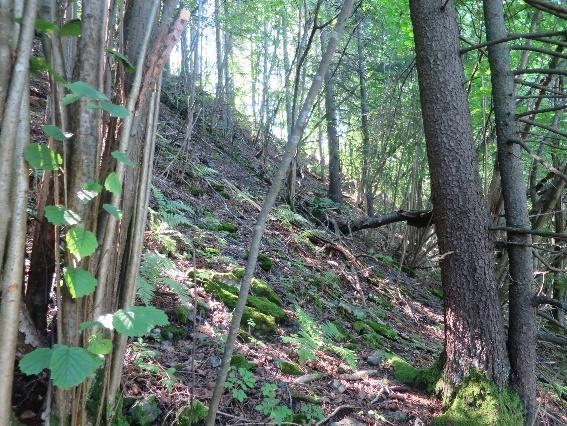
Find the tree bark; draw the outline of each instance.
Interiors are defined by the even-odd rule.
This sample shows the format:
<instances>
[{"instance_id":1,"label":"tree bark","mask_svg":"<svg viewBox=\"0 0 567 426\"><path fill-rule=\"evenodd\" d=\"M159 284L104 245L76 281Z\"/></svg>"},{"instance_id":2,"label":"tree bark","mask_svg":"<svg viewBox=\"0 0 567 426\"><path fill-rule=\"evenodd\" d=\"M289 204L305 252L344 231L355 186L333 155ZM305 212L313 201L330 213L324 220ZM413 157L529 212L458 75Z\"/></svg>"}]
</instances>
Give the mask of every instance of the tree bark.
<instances>
[{"instance_id":1,"label":"tree bark","mask_svg":"<svg viewBox=\"0 0 567 426\"><path fill-rule=\"evenodd\" d=\"M440 253L446 255L441 262L442 281L445 294L445 341L444 392L447 397L452 395L457 384L462 381L473 367L483 370L489 378L499 385L507 385L510 371L505 344L505 336L495 277L492 251L488 231L489 220L483 198L473 140L470 114L464 85L465 79L459 55L459 35L454 4L449 0L444 8L440 8L441 2L433 0L410 0L411 19L413 24L417 65L423 121L427 147L435 221Z\"/></svg>"},{"instance_id":2,"label":"tree bark","mask_svg":"<svg viewBox=\"0 0 567 426\"><path fill-rule=\"evenodd\" d=\"M537 414L535 364L536 358L535 347L536 339L535 311L531 303L533 279L533 259L530 234L508 233L508 250L510 278L513 284L509 289L509 319L508 346L511 369L511 384L518 392L524 404L526 425L532 425ZM516 106L514 95L514 83L509 58L509 46L505 43L488 45L488 56L490 65L497 138L498 162L499 162L506 223L507 227L529 228L530 224L528 213L526 191L522 169L521 150L520 146L512 141L521 139L515 118ZM484 0L484 14L488 42L507 38L502 1Z\"/></svg>"},{"instance_id":3,"label":"tree bark","mask_svg":"<svg viewBox=\"0 0 567 426\"><path fill-rule=\"evenodd\" d=\"M328 176L329 182L328 191L328 195L331 200L340 204L343 200L341 186L339 142L337 131L337 123L336 106L332 70L327 69L324 77L325 105L327 124L328 145L329 157L329 172ZM328 34L324 31L321 32L321 44L323 48L327 44Z\"/></svg>"}]
</instances>

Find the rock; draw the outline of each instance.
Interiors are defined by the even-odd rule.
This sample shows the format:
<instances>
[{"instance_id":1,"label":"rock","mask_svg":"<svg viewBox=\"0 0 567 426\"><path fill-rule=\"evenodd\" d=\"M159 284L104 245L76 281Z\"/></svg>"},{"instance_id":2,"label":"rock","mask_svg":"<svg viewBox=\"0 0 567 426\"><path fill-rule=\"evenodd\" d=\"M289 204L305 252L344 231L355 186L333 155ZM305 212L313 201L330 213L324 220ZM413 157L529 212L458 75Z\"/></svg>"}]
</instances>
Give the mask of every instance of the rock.
<instances>
[{"instance_id":1,"label":"rock","mask_svg":"<svg viewBox=\"0 0 567 426\"><path fill-rule=\"evenodd\" d=\"M218 357L213 357L210 359L211 365L214 369L215 368L219 367L221 364L221 359Z\"/></svg>"},{"instance_id":2,"label":"rock","mask_svg":"<svg viewBox=\"0 0 567 426\"><path fill-rule=\"evenodd\" d=\"M372 354L368 356L367 361L368 364L373 366L377 366L380 365L381 361L381 358L379 352L376 351L372 353Z\"/></svg>"},{"instance_id":3,"label":"rock","mask_svg":"<svg viewBox=\"0 0 567 426\"><path fill-rule=\"evenodd\" d=\"M346 387L343 385L342 385L340 381L335 379L332 383L332 387L336 390L337 393L341 394L345 392L346 391Z\"/></svg>"},{"instance_id":4,"label":"rock","mask_svg":"<svg viewBox=\"0 0 567 426\"><path fill-rule=\"evenodd\" d=\"M365 424L360 422L355 419L348 417L345 418L337 422L333 422L329 424L332 426L364 426Z\"/></svg>"}]
</instances>

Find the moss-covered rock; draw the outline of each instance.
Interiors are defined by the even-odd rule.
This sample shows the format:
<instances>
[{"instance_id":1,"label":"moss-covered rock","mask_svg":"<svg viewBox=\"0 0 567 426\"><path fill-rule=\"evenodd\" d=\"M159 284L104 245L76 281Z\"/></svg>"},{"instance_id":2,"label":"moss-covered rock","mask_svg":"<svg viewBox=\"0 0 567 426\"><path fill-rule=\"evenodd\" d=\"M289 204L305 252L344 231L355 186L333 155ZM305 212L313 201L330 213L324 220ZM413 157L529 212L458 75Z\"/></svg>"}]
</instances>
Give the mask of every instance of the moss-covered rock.
<instances>
[{"instance_id":1,"label":"moss-covered rock","mask_svg":"<svg viewBox=\"0 0 567 426\"><path fill-rule=\"evenodd\" d=\"M246 323L250 320L254 322L258 330L267 332L276 330L276 320L281 320L286 317L284 311L275 304L271 302L266 298L253 296L249 296L243 315L243 319ZM215 278L204 283L204 289L210 294L230 308L233 309L236 305L238 298L238 290L234 287L222 283Z\"/></svg>"},{"instance_id":2,"label":"moss-covered rock","mask_svg":"<svg viewBox=\"0 0 567 426\"><path fill-rule=\"evenodd\" d=\"M281 306L283 303L282 299L278 296L274 289L265 281L258 279L254 278L251 283L251 288L253 293L258 296L264 297L271 301L271 302Z\"/></svg>"},{"instance_id":3,"label":"moss-covered rock","mask_svg":"<svg viewBox=\"0 0 567 426\"><path fill-rule=\"evenodd\" d=\"M135 423L142 426L149 425L156 421L162 412L158 405L155 395L150 395L142 399L136 401L130 409L130 413Z\"/></svg>"},{"instance_id":4,"label":"moss-covered rock","mask_svg":"<svg viewBox=\"0 0 567 426\"><path fill-rule=\"evenodd\" d=\"M188 324L192 317L191 313L192 311L186 306L178 306L174 309L173 314L177 321L182 324Z\"/></svg>"},{"instance_id":5,"label":"moss-covered rock","mask_svg":"<svg viewBox=\"0 0 567 426\"><path fill-rule=\"evenodd\" d=\"M304 373L300 367L296 364L292 362L284 360L280 361L280 371L284 374L296 376L302 376Z\"/></svg>"},{"instance_id":6,"label":"moss-covered rock","mask_svg":"<svg viewBox=\"0 0 567 426\"><path fill-rule=\"evenodd\" d=\"M244 369L253 371L257 369L257 364L252 362L248 361L244 355L240 354L237 354L232 356L230 365L233 367L238 368L244 368Z\"/></svg>"},{"instance_id":7,"label":"moss-covered rock","mask_svg":"<svg viewBox=\"0 0 567 426\"><path fill-rule=\"evenodd\" d=\"M185 328L177 326L173 324L169 324L162 327L160 331L160 335L162 339L170 340L175 341L189 337L189 332Z\"/></svg>"},{"instance_id":8,"label":"moss-covered rock","mask_svg":"<svg viewBox=\"0 0 567 426\"><path fill-rule=\"evenodd\" d=\"M224 231L230 233L236 233L238 229L238 228L235 224L228 222L221 222L218 226L218 231Z\"/></svg>"},{"instance_id":9,"label":"moss-covered rock","mask_svg":"<svg viewBox=\"0 0 567 426\"><path fill-rule=\"evenodd\" d=\"M429 393L438 393L440 390L438 386L442 375L442 362L440 359L430 367L426 368L417 368L398 356L393 356L390 360L393 370L395 379L405 384L418 389L424 390Z\"/></svg>"},{"instance_id":10,"label":"moss-covered rock","mask_svg":"<svg viewBox=\"0 0 567 426\"><path fill-rule=\"evenodd\" d=\"M386 324L382 324L370 319L362 319L353 323L353 327L359 334L367 333L371 331L392 340L397 340L397 332Z\"/></svg>"},{"instance_id":11,"label":"moss-covered rock","mask_svg":"<svg viewBox=\"0 0 567 426\"><path fill-rule=\"evenodd\" d=\"M177 416L177 420L176 424L183 426L196 426L204 424L204 420L205 421L208 414L208 408L201 401L197 400L193 400L191 403L186 405L179 410Z\"/></svg>"},{"instance_id":12,"label":"moss-covered rock","mask_svg":"<svg viewBox=\"0 0 567 426\"><path fill-rule=\"evenodd\" d=\"M267 271L267 272L271 270L273 266L273 263L270 257L262 253L258 253L258 263L263 270Z\"/></svg>"},{"instance_id":13,"label":"moss-covered rock","mask_svg":"<svg viewBox=\"0 0 567 426\"><path fill-rule=\"evenodd\" d=\"M444 414L433 421L432 425L477 426L520 426L524 424L522 404L517 394L506 388L500 388L492 382L481 372L473 370L470 374L462 383L458 389L452 402Z\"/></svg>"}]
</instances>

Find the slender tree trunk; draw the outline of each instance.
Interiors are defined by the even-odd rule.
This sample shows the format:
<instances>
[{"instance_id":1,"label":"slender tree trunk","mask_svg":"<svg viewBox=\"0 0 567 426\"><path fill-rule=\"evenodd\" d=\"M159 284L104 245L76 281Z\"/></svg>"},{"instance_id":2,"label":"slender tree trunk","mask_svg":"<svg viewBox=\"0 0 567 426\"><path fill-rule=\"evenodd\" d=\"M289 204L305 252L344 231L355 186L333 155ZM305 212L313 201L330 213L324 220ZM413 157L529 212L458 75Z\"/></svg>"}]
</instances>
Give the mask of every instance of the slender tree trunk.
<instances>
[{"instance_id":1,"label":"slender tree trunk","mask_svg":"<svg viewBox=\"0 0 567 426\"><path fill-rule=\"evenodd\" d=\"M364 192L366 212L368 216L374 215L373 198L374 196L370 179L370 142L368 122L368 100L366 84L366 75L364 49L364 45L363 22L361 22L357 28L358 54L358 68L360 91L361 125L362 133L363 137L362 156L363 163L362 168L362 187Z\"/></svg>"},{"instance_id":2,"label":"slender tree trunk","mask_svg":"<svg viewBox=\"0 0 567 426\"><path fill-rule=\"evenodd\" d=\"M225 389L224 387L241 321L257 261L261 241L269 214L274 205L292 159L296 152L300 140L307 125L309 114L316 97L322 86L323 77L329 66L330 61L337 47L339 41L343 33L346 22L351 13L354 0L345 0L336 21L336 25L312 82L295 124L291 137L288 141L284 154L255 225L245 272L240 288L238 300L233 313L221 364L209 409L206 426L214 426L220 400Z\"/></svg>"},{"instance_id":3,"label":"slender tree trunk","mask_svg":"<svg viewBox=\"0 0 567 426\"><path fill-rule=\"evenodd\" d=\"M329 171L328 176L329 180L328 195L331 200L338 203L342 203L341 177L340 164L339 141L337 130L337 120L333 78L331 69L327 69L324 76L325 106L326 113L329 159ZM321 34L321 43L323 47L327 44L328 35L324 30Z\"/></svg>"},{"instance_id":4,"label":"slender tree trunk","mask_svg":"<svg viewBox=\"0 0 567 426\"><path fill-rule=\"evenodd\" d=\"M509 319L508 346L511 369L511 384L518 392L524 404L526 425L532 425L537 415L536 394L535 349L536 339L535 310L532 304L533 268L533 258L530 235L508 233L508 240L511 244L507 246L511 284L509 291ZM500 169L506 226L526 229L530 227L527 204L526 188L522 171L521 148L515 141L520 139L517 123L515 118L516 104L514 97L514 81L509 59L509 49L507 43L499 43L488 46L488 56L490 65L497 138L498 158ZM502 0L484 0L484 14L488 42L507 37Z\"/></svg>"},{"instance_id":5,"label":"slender tree trunk","mask_svg":"<svg viewBox=\"0 0 567 426\"><path fill-rule=\"evenodd\" d=\"M473 367L484 370L489 378L499 385L507 385L510 370L506 349L502 313L499 305L488 226L489 220L484 202L473 142L471 121L464 84L465 78L459 54L459 35L453 1L444 2L445 8L441 8L441 2L432 0L410 0L411 18L413 25L423 121L428 153L435 221L440 251L445 257L441 263L442 281L445 294L445 341L444 392L447 397L452 395L457 384L462 381Z\"/></svg>"}]
</instances>

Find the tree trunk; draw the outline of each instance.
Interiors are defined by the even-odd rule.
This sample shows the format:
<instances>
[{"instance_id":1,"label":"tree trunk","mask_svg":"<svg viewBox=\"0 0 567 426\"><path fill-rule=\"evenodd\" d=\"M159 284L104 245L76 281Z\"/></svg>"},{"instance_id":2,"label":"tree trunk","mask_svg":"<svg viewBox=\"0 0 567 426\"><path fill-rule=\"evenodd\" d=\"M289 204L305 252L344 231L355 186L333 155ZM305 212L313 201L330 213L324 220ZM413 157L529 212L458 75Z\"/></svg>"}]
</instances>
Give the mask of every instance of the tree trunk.
<instances>
[{"instance_id":1,"label":"tree trunk","mask_svg":"<svg viewBox=\"0 0 567 426\"><path fill-rule=\"evenodd\" d=\"M362 156L363 163L362 168L362 187L364 195L367 216L372 216L374 213L373 200L374 196L370 179L370 141L368 123L368 100L366 84L366 76L364 50L364 45L363 22L361 22L357 28L358 54L358 69L360 89L361 128L363 137Z\"/></svg>"},{"instance_id":2,"label":"tree trunk","mask_svg":"<svg viewBox=\"0 0 567 426\"><path fill-rule=\"evenodd\" d=\"M325 104L327 123L328 146L329 156L329 180L328 195L331 200L338 203L342 203L341 178L340 165L339 142L337 131L337 123L336 106L332 70L327 69L324 76ZM327 43L328 35L324 30L321 34L321 43L323 48Z\"/></svg>"},{"instance_id":3,"label":"tree trunk","mask_svg":"<svg viewBox=\"0 0 567 426\"><path fill-rule=\"evenodd\" d=\"M531 304L533 280L533 260L531 235L508 233L508 240L511 244L507 246L511 283L509 290L509 317L508 346L511 371L511 384L518 392L524 404L526 424L532 425L537 415L535 361L536 329L534 308ZM506 222L506 226L526 229L530 227L527 204L526 188L522 171L521 148L516 142L520 137L515 117L516 107L513 76L509 59L509 49L506 43L488 45L488 56L490 65L497 138L497 147ZM488 42L505 38L507 34L504 21L503 1L484 0L484 14Z\"/></svg>"},{"instance_id":4,"label":"tree trunk","mask_svg":"<svg viewBox=\"0 0 567 426\"><path fill-rule=\"evenodd\" d=\"M465 78L459 54L459 35L453 1L449 0L442 9L441 2L430 0L410 0L411 18L413 25L423 121L427 147L435 221L439 244L440 253L445 256L441 263L442 281L445 294L445 341L444 392L447 397L452 395L457 384L462 381L473 367L483 370L489 378L499 385L507 385L510 369L506 351L502 313L499 305L490 240L488 231L489 219L484 202L473 142L471 121L464 84Z\"/></svg>"}]
</instances>

